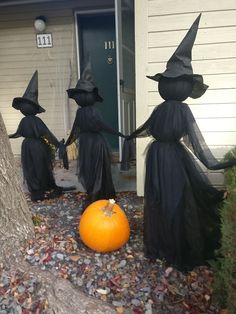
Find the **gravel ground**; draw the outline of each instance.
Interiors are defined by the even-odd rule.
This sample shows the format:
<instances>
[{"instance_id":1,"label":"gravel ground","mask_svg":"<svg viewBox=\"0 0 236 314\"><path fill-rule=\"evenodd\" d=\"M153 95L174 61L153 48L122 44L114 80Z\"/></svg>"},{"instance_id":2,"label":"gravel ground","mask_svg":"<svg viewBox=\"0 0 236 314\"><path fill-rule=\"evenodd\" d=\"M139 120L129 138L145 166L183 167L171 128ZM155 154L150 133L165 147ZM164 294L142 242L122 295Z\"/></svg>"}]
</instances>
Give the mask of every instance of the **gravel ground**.
<instances>
[{"instance_id":1,"label":"gravel ground","mask_svg":"<svg viewBox=\"0 0 236 314\"><path fill-rule=\"evenodd\" d=\"M195 269L187 273L182 273L171 267L166 266L164 262L158 260L152 264L143 256L142 228L143 214L143 198L137 197L135 192L122 192L117 194L117 202L125 211L129 219L131 230L131 234L129 242L119 250L108 254L102 254L94 252L85 246L81 241L77 232L82 210L81 204L86 194L79 192L65 194L59 198L36 203L32 203L26 193L28 203L33 215L36 235L35 239L29 240L26 245L19 250L19 256L23 257L29 264L68 280L74 285L75 289L79 289L87 295L95 297L113 305L117 313L131 314L176 313L194 314L207 313L219 313L218 309L212 302L212 291L213 275L210 269L204 266ZM40 294L40 282L31 273L7 269L0 265L0 314L34 314L47 313L49 306L46 296Z\"/></svg>"}]
</instances>

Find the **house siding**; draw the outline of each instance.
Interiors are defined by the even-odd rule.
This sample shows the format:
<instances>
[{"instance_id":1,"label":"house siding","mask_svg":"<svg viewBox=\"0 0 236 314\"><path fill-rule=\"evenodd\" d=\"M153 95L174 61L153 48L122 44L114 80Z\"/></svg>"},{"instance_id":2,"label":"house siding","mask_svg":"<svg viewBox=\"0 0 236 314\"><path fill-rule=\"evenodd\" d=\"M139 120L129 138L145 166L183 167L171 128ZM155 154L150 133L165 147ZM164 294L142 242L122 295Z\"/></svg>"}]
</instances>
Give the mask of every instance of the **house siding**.
<instances>
[{"instance_id":1,"label":"house siding","mask_svg":"<svg viewBox=\"0 0 236 314\"><path fill-rule=\"evenodd\" d=\"M74 44L71 40L74 38L73 15L71 9L58 8L45 4L36 6L23 6L19 9L18 7L1 8L0 19L0 40L1 44L0 51L0 108L8 133L14 133L23 115L11 107L12 99L17 96L22 96L34 71L37 69L39 73L39 103L46 109L46 113L40 114L40 118L46 123L51 131L60 139L66 136L66 132L64 118L67 102L65 91L68 87L71 74L69 65L71 63L74 72L75 57ZM46 32L52 33L53 39L53 48L40 49L36 47L36 35L33 25L34 20L37 15L43 15L47 17L47 27ZM12 151L16 155L20 154L20 149L22 138L11 140ZM75 78L75 72L71 73Z\"/></svg>"},{"instance_id":2,"label":"house siding","mask_svg":"<svg viewBox=\"0 0 236 314\"><path fill-rule=\"evenodd\" d=\"M136 11L136 84L137 90L136 94L137 126L143 124L154 108L163 101L157 91L157 83L145 78L146 75L153 75L166 69L166 63L200 12L202 13L198 32L192 52L192 62L194 73L204 75L204 81L209 87L205 94L199 99L188 98L187 100L207 143L216 157L221 159L225 153L236 145L236 2L232 0L221 1L169 0L165 1L151 0L135 1ZM139 196L143 194L145 150L148 140L137 139L137 187ZM204 169L214 185L219 187L223 185L223 176L222 171L211 172Z\"/></svg>"},{"instance_id":3,"label":"house siding","mask_svg":"<svg viewBox=\"0 0 236 314\"><path fill-rule=\"evenodd\" d=\"M135 0L136 97L136 125L140 127L156 106L163 101L157 91L157 84L145 77L165 70L166 63L199 13L202 12L199 29L193 50L193 64L194 73L203 75L205 83L209 85L209 89L201 98L194 100L189 98L187 101L208 144L217 158L221 159L225 152L235 146L236 138L236 0L219 1L211 0L164 0ZM69 0L55 3L47 3L4 7L0 7L0 108L8 133L14 133L23 115L11 107L12 99L17 96L22 96L35 69L39 71L39 102L47 112L39 115L58 139L66 138L73 122L77 107L75 102L68 100L65 90L77 83L77 69L74 15L75 10L87 9L96 7L96 1L92 0L81 1ZM53 39L53 48L37 48L33 24L35 17L43 14L47 19L47 27L46 32L52 33ZM139 195L143 195L145 149L150 139L137 139L137 191ZM222 172L214 172L208 171L208 175L213 184L220 187L223 183L223 177ZM11 140L12 150L15 155L20 154L20 147L22 139ZM105 9L112 5L112 0L103 0Z\"/></svg>"},{"instance_id":4,"label":"house siding","mask_svg":"<svg viewBox=\"0 0 236 314\"><path fill-rule=\"evenodd\" d=\"M67 138L70 129L74 120L75 113L77 106L74 101L69 101L66 91L69 87L75 86L77 79L77 65L74 15L74 11L90 9L97 4L92 0L80 1L70 0L51 3L47 3L1 7L0 16L0 109L8 134L14 133L23 115L11 107L12 101L14 97L22 96L26 88L33 73L37 68L39 75L39 102L42 107L46 109L45 113L40 114L40 118L44 121L50 130L56 135L58 139ZM41 15L45 16L47 20L47 27L45 33L52 33L53 41L53 48L36 48L36 33L33 26L35 17ZM11 140L12 151L15 155L19 155L21 146L22 138ZM104 8L108 7L112 2L108 0L103 0Z\"/></svg>"}]
</instances>

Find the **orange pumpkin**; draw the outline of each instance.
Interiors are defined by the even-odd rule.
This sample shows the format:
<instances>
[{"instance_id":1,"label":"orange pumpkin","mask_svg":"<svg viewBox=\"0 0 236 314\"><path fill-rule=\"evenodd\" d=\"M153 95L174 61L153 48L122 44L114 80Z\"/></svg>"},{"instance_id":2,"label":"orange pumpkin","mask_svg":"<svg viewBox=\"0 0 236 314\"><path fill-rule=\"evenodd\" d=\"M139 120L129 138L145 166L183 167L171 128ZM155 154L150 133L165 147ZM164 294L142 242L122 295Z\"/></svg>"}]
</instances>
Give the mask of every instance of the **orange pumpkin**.
<instances>
[{"instance_id":1,"label":"orange pumpkin","mask_svg":"<svg viewBox=\"0 0 236 314\"><path fill-rule=\"evenodd\" d=\"M128 220L123 210L116 204L114 200L98 200L88 206L81 217L79 227L79 231L81 239L87 246L95 251L104 253L113 251L118 249L124 245L128 241L130 234L130 229Z\"/></svg>"}]
</instances>

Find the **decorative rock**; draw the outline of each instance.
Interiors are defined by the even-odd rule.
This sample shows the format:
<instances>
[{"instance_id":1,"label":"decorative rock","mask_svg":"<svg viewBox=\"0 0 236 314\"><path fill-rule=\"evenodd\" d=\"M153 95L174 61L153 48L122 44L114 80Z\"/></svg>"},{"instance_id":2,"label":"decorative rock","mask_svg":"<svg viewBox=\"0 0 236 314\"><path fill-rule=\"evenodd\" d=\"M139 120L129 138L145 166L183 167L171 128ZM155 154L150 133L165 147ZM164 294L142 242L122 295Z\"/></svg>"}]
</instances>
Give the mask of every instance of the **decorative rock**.
<instances>
[{"instance_id":1,"label":"decorative rock","mask_svg":"<svg viewBox=\"0 0 236 314\"><path fill-rule=\"evenodd\" d=\"M25 260L32 265L48 271L57 277L61 277L71 281L75 286L79 287L88 295L112 304L118 314L152 314L162 312L161 303L165 301L165 313L179 314L185 311L190 313L197 307L204 313L217 313L216 307L211 304L212 300L211 296L213 276L207 268L198 268L191 272L183 274L172 268L166 267L164 262L157 260L152 264L143 255L143 201L133 193L117 193L117 201L126 212L131 228L131 236L129 242L119 250L108 254L103 254L91 251L81 243L77 230L81 214L79 210L82 201L86 195L79 193L69 193L53 200L48 200L35 204L30 203L30 208L33 214L37 213L41 220L41 226L35 228L36 235L34 240L28 242L28 247L22 249L22 254ZM5 314L18 314L16 308L19 303L13 297L15 291L18 295L22 308L27 309L23 314L35 313L35 305L39 304L42 314L46 314L43 297L39 292L37 281L28 274L10 274L0 271L0 313L5 310ZM28 304L24 299L27 293L32 299ZM9 289L9 295L4 294ZM13 293L10 289L15 289Z\"/></svg>"},{"instance_id":2,"label":"decorative rock","mask_svg":"<svg viewBox=\"0 0 236 314\"><path fill-rule=\"evenodd\" d=\"M26 289L23 285L18 286L18 289L17 289L20 294L24 293Z\"/></svg>"},{"instance_id":3,"label":"decorative rock","mask_svg":"<svg viewBox=\"0 0 236 314\"><path fill-rule=\"evenodd\" d=\"M57 259L61 260L62 262L64 259L64 255L60 253L57 253L56 255Z\"/></svg>"},{"instance_id":4,"label":"decorative rock","mask_svg":"<svg viewBox=\"0 0 236 314\"><path fill-rule=\"evenodd\" d=\"M0 280L1 280L2 286L5 286L9 284L10 282L10 281L9 277L3 274Z\"/></svg>"},{"instance_id":5,"label":"decorative rock","mask_svg":"<svg viewBox=\"0 0 236 314\"><path fill-rule=\"evenodd\" d=\"M33 255L34 254L34 250L32 248L28 250L27 251L28 256L29 255Z\"/></svg>"},{"instance_id":6,"label":"decorative rock","mask_svg":"<svg viewBox=\"0 0 236 314\"><path fill-rule=\"evenodd\" d=\"M16 308L16 313L18 314L22 314L22 309L20 305L19 304Z\"/></svg>"},{"instance_id":7,"label":"decorative rock","mask_svg":"<svg viewBox=\"0 0 236 314\"><path fill-rule=\"evenodd\" d=\"M77 285L79 286L83 286L83 280L81 278L77 278Z\"/></svg>"},{"instance_id":8,"label":"decorative rock","mask_svg":"<svg viewBox=\"0 0 236 314\"><path fill-rule=\"evenodd\" d=\"M121 261L118 266L120 268L121 268L125 267L127 262L125 261L127 260L121 260Z\"/></svg>"},{"instance_id":9,"label":"decorative rock","mask_svg":"<svg viewBox=\"0 0 236 314\"><path fill-rule=\"evenodd\" d=\"M146 309L145 314L152 314L152 305L150 303L146 303L148 304L145 304L145 311Z\"/></svg>"},{"instance_id":10,"label":"decorative rock","mask_svg":"<svg viewBox=\"0 0 236 314\"><path fill-rule=\"evenodd\" d=\"M140 300L136 299L132 299L131 301L131 305L132 304L135 306L139 306L140 304Z\"/></svg>"},{"instance_id":11,"label":"decorative rock","mask_svg":"<svg viewBox=\"0 0 236 314\"><path fill-rule=\"evenodd\" d=\"M198 284L199 283L195 282L191 284L191 287L193 290L197 290L198 286Z\"/></svg>"},{"instance_id":12,"label":"decorative rock","mask_svg":"<svg viewBox=\"0 0 236 314\"><path fill-rule=\"evenodd\" d=\"M91 286L93 282L93 279L92 279L88 281L86 285L86 287L88 290Z\"/></svg>"},{"instance_id":13,"label":"decorative rock","mask_svg":"<svg viewBox=\"0 0 236 314\"><path fill-rule=\"evenodd\" d=\"M140 289L141 291L149 294L151 292L151 288L149 287L145 287Z\"/></svg>"},{"instance_id":14,"label":"decorative rock","mask_svg":"<svg viewBox=\"0 0 236 314\"><path fill-rule=\"evenodd\" d=\"M123 302L116 301L112 301L112 303L115 307L119 307L117 308L123 307L124 303L123 305Z\"/></svg>"}]
</instances>

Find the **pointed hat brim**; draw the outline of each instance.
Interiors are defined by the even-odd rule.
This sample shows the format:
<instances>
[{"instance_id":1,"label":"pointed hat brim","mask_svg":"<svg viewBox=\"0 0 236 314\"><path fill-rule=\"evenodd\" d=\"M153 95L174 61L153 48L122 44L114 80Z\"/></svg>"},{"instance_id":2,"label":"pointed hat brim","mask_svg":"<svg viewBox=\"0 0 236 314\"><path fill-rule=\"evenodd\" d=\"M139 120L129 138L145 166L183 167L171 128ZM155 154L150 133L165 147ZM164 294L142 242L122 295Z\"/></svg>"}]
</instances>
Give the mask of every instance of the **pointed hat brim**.
<instances>
[{"instance_id":1,"label":"pointed hat brim","mask_svg":"<svg viewBox=\"0 0 236 314\"><path fill-rule=\"evenodd\" d=\"M37 103L27 98L23 97L16 97L13 99L12 106L12 107L18 110L20 110L23 102L26 102L30 104L35 108L36 107L38 111L38 113L46 112L44 111L46 110Z\"/></svg>"},{"instance_id":2,"label":"pointed hat brim","mask_svg":"<svg viewBox=\"0 0 236 314\"><path fill-rule=\"evenodd\" d=\"M74 99L75 94L81 92L93 92L96 88L95 89L94 87L92 91L88 91L83 89L73 88L67 90L68 96L70 98ZM97 92L96 99L96 101L101 102L105 101L104 100Z\"/></svg>"},{"instance_id":3,"label":"pointed hat brim","mask_svg":"<svg viewBox=\"0 0 236 314\"><path fill-rule=\"evenodd\" d=\"M202 75L194 74L188 76L193 79L193 89L191 94L192 95L188 96L194 99L201 97L204 94L208 87L208 85L204 84ZM152 76L145 76L148 78L155 81L159 82L160 78L162 77L171 78L175 78L183 76L187 76L186 77L189 75L177 75L179 76L171 75L167 75L164 73L157 73L156 75Z\"/></svg>"},{"instance_id":4,"label":"pointed hat brim","mask_svg":"<svg viewBox=\"0 0 236 314\"><path fill-rule=\"evenodd\" d=\"M87 62L75 87L75 88L68 89L67 91L69 98L70 98L74 99L74 95L77 93L82 91L90 93L91 92L95 92L96 94L96 101L101 102L103 102L103 98L98 94L98 89L95 84L94 81L92 71L92 66L90 58L90 55Z\"/></svg>"}]
</instances>

